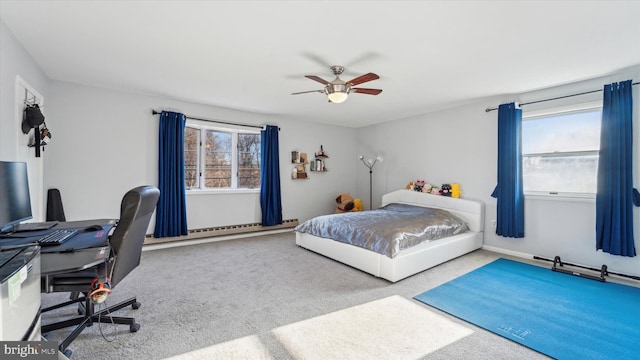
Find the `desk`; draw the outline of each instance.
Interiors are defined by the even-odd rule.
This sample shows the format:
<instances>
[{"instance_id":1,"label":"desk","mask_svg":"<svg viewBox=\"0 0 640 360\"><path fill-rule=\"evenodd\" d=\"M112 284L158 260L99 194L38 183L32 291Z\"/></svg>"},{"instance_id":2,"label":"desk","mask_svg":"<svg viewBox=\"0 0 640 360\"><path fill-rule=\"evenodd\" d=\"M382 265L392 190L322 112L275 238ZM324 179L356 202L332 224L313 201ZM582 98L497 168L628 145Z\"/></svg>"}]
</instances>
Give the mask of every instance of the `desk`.
<instances>
[{"instance_id":1,"label":"desk","mask_svg":"<svg viewBox=\"0 0 640 360\"><path fill-rule=\"evenodd\" d=\"M94 219L88 220L65 222L61 222L53 228L47 230L16 233L14 237L0 239L0 246L6 247L25 245L31 243L42 236L58 229L80 229L79 233L61 245L41 247L41 275L45 276L60 273L76 271L92 267L104 261L108 258L110 250L108 237L118 220L112 219ZM96 231L90 231L82 230L89 226L99 224L104 229Z\"/></svg>"},{"instance_id":2,"label":"desk","mask_svg":"<svg viewBox=\"0 0 640 360\"><path fill-rule=\"evenodd\" d=\"M105 246L61 252L42 253L41 275L44 276L83 270L105 262L108 258L110 253L110 246Z\"/></svg>"}]
</instances>

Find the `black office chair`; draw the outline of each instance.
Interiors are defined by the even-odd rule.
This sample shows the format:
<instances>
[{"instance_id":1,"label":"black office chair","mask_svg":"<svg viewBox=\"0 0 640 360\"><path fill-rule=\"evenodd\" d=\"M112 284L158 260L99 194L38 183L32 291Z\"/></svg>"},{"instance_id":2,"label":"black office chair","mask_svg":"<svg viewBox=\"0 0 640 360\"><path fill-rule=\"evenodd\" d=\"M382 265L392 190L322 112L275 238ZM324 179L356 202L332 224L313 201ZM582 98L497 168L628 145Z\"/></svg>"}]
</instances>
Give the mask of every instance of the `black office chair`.
<instances>
[{"instance_id":1,"label":"black office chair","mask_svg":"<svg viewBox=\"0 0 640 360\"><path fill-rule=\"evenodd\" d=\"M135 268L139 265L143 244L148 226L158 200L160 192L155 186L141 186L128 191L122 198L120 218L109 241L112 250L110 260L106 263L97 267L75 272L47 276L42 282L43 292L71 292L71 300L43 309L42 313L77 303L80 316L54 323L43 325L40 331L44 334L59 329L76 326L72 333L60 343L59 350L67 356L71 356L71 351L67 348L74 339L87 327L96 322L130 325L130 332L137 332L140 326L134 318L110 316L111 313L130 305L135 309L139 308L140 304L135 297L96 312L94 308L97 303L101 303L112 289Z\"/></svg>"}]
</instances>

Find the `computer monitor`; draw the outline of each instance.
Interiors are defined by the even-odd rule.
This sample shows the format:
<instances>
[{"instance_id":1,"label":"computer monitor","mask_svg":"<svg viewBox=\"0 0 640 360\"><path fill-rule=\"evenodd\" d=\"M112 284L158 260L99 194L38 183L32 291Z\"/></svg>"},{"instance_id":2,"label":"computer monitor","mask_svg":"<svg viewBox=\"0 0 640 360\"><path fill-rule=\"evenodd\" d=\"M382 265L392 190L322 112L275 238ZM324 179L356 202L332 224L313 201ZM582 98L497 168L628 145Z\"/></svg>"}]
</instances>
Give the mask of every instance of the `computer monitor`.
<instances>
[{"instance_id":1,"label":"computer monitor","mask_svg":"<svg viewBox=\"0 0 640 360\"><path fill-rule=\"evenodd\" d=\"M15 226L23 221L32 219L32 212L26 163L22 162L12 162L0 161L0 200L0 229L0 233L12 231Z\"/></svg>"}]
</instances>

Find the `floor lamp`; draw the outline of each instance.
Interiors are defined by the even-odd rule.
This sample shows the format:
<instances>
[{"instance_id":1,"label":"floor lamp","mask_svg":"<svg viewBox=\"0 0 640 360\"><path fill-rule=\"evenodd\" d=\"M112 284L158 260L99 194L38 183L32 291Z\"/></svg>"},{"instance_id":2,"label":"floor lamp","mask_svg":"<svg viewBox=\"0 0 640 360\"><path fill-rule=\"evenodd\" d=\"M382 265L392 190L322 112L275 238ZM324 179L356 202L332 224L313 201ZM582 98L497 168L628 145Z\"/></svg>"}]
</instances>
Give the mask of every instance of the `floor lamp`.
<instances>
[{"instance_id":1,"label":"floor lamp","mask_svg":"<svg viewBox=\"0 0 640 360\"><path fill-rule=\"evenodd\" d=\"M368 169L369 167L370 181L370 188L369 186L370 198L369 204L370 206L370 211L372 208L372 170L374 166L377 162L382 162L383 160L382 156L378 156L374 159L369 159L365 160L363 155L360 155L359 158Z\"/></svg>"}]
</instances>

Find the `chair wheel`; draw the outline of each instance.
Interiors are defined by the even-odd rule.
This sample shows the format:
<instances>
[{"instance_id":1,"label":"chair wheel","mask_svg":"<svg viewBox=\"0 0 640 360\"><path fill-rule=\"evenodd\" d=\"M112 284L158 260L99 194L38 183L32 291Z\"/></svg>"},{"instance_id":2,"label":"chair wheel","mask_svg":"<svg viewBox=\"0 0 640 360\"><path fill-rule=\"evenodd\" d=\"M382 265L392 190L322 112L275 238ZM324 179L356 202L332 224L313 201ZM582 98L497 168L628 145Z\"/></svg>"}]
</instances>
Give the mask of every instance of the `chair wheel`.
<instances>
[{"instance_id":1,"label":"chair wheel","mask_svg":"<svg viewBox=\"0 0 640 360\"><path fill-rule=\"evenodd\" d=\"M61 353L68 358L70 358L73 352L71 351L73 350L66 348L68 349L66 349Z\"/></svg>"},{"instance_id":2,"label":"chair wheel","mask_svg":"<svg viewBox=\"0 0 640 360\"><path fill-rule=\"evenodd\" d=\"M136 323L134 323L134 324L130 326L130 332L137 332L140 328L140 324Z\"/></svg>"},{"instance_id":3,"label":"chair wheel","mask_svg":"<svg viewBox=\"0 0 640 360\"><path fill-rule=\"evenodd\" d=\"M132 304L132 308L135 309L139 309L139 308L141 305L141 303L139 302L135 302Z\"/></svg>"}]
</instances>

